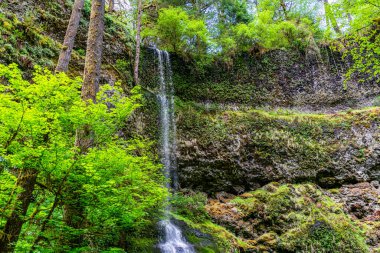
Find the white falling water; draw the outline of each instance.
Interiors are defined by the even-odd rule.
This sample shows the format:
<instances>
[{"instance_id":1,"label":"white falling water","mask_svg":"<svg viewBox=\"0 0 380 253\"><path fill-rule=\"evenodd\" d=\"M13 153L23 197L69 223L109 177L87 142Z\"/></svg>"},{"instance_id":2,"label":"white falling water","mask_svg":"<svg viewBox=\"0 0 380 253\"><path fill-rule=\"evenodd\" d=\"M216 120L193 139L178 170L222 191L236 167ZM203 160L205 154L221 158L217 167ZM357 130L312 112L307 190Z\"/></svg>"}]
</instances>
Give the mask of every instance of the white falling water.
<instances>
[{"instance_id":1,"label":"white falling water","mask_svg":"<svg viewBox=\"0 0 380 253\"><path fill-rule=\"evenodd\" d=\"M171 76L172 74L169 54L165 51L155 49L158 58L160 79L160 91L158 95L160 106L161 146L161 154L165 177L169 180L171 180L171 184L168 182L166 186L170 189L176 190L178 187L178 181L176 173L176 137L175 139L176 129L174 111L174 89ZM195 252L192 246L184 238L180 229L171 222L168 214L170 210L170 206L168 206L166 212L167 212L166 219L160 222L159 226L162 231L163 235L158 246L162 253L193 253Z\"/></svg>"}]
</instances>

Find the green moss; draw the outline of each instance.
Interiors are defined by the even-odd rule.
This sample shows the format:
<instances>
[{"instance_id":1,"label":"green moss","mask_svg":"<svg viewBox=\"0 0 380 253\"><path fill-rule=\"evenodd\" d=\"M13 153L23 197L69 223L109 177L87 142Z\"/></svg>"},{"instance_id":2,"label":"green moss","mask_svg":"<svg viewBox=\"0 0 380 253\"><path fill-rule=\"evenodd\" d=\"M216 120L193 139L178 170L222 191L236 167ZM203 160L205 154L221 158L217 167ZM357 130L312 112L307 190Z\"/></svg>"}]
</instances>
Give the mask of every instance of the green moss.
<instances>
[{"instance_id":1,"label":"green moss","mask_svg":"<svg viewBox=\"0 0 380 253\"><path fill-rule=\"evenodd\" d=\"M24 6L17 6L24 2L1 5L0 22L0 61L6 63L16 63L23 69L29 71L36 65L54 69L57 60L62 46L64 31L66 30L73 1L70 0L66 1L29 1L27 11L16 12L19 10L24 10ZM132 33L128 30L124 16L107 13L105 17L105 43L114 45L112 47L103 49L106 60L101 67L116 78L125 80L125 73L131 72L131 69L121 74L116 71L111 67L119 57L125 59L125 55L130 55L133 40ZM72 54L72 60L69 67L71 73L82 73L84 62L84 51L88 24L90 16L90 1L85 1L85 6L83 15L77 35L75 47Z\"/></svg>"},{"instance_id":2,"label":"green moss","mask_svg":"<svg viewBox=\"0 0 380 253\"><path fill-rule=\"evenodd\" d=\"M367 126L379 120L380 108L367 108L360 110L343 112L338 114L308 114L286 110L268 111L260 109L241 108L237 111L226 110L222 108L216 109L211 105L209 106L177 100L178 129L181 136L186 140L196 139L198 146L205 148L216 145L224 146L226 142L232 142L236 136L245 136L249 143L249 149L247 155L253 156L258 163L271 164L286 163L288 157L292 157L292 161L297 162L297 171L308 171L333 166L332 159L332 154L344 146L350 145L349 140L337 142L335 136L336 131L349 133L353 125ZM357 161L365 159L365 150L358 150Z\"/></svg>"},{"instance_id":3,"label":"green moss","mask_svg":"<svg viewBox=\"0 0 380 253\"><path fill-rule=\"evenodd\" d=\"M31 66L38 65L49 67L54 67L54 62L50 60L57 56L58 56L59 43L44 34L43 29L34 18L28 18L28 14L24 14L26 15L25 19L21 21L17 19L16 15L6 12L0 16L0 32L2 39L0 39L0 47L6 52L0 56L4 60L9 63L14 62L25 68L30 68Z\"/></svg>"},{"instance_id":4,"label":"green moss","mask_svg":"<svg viewBox=\"0 0 380 253\"><path fill-rule=\"evenodd\" d=\"M216 246L214 247L208 245L204 245L204 238L191 233L186 233L187 240L194 245L199 252L219 252L221 253L234 252L240 248L247 249L251 246L223 227L213 223L205 208L207 201L207 195L200 193L195 193L191 192L186 194L182 193L177 193L172 197L171 202L173 209L173 217L178 220L185 222L191 229L197 230L204 234L211 236Z\"/></svg>"},{"instance_id":5,"label":"green moss","mask_svg":"<svg viewBox=\"0 0 380 253\"><path fill-rule=\"evenodd\" d=\"M270 184L259 190L249 193L253 196L246 198L238 197L230 202L234 204L241 210L243 217L257 219L253 222L256 224L256 234L264 233L261 237L261 241L273 241L276 236L270 236L271 240L262 237L267 234L264 232L273 229L278 234L277 245L274 247L281 251L294 252L306 252L312 248L317 252L369 252L364 231L358 224L351 220L343 211L341 206L325 195L312 184L294 185L287 184L278 187L274 184ZM268 225L260 226L260 223ZM259 228L263 228L262 232Z\"/></svg>"},{"instance_id":6,"label":"green moss","mask_svg":"<svg viewBox=\"0 0 380 253\"><path fill-rule=\"evenodd\" d=\"M344 213L342 205L337 203L312 184L285 184L271 183L257 190L247 193L228 201L226 206L233 209L237 208L238 212L229 213L229 209L223 210L225 204L206 209L218 214L209 213L213 220L208 217L200 220L188 213L181 211L182 215L174 212L173 217L184 222L191 228L212 236L217 245L217 250L210 248L216 252L257 252L269 251L288 252L309 252L312 248L316 252L353 252L370 252L366 242L366 232L369 234L376 230L376 226L367 227L353 220ZM201 244L202 239L193 234L187 235L189 241L195 245ZM187 207L195 200L181 200L175 205L178 211L180 206ZM208 247L199 248L199 252L212 252ZM196 205L198 210L206 208L203 203ZM220 222L224 226L216 225L214 221ZM219 220L226 216L230 217L224 221ZM193 198L185 195L180 198ZM234 223L229 223L234 216Z\"/></svg>"},{"instance_id":7,"label":"green moss","mask_svg":"<svg viewBox=\"0 0 380 253\"><path fill-rule=\"evenodd\" d=\"M213 249L206 247L202 249L201 249L200 253L216 253Z\"/></svg>"},{"instance_id":8,"label":"green moss","mask_svg":"<svg viewBox=\"0 0 380 253\"><path fill-rule=\"evenodd\" d=\"M128 240L130 244L128 248L128 252L135 253L148 253L152 252L153 247L157 244L157 239L153 238L133 237L135 238L127 238L130 240Z\"/></svg>"},{"instance_id":9,"label":"green moss","mask_svg":"<svg viewBox=\"0 0 380 253\"><path fill-rule=\"evenodd\" d=\"M207 202L207 196L202 193L195 193L191 192L185 195L181 193L177 193L172 196L171 200L171 204L177 214L188 218L192 220L197 222L201 222L210 219L207 213L205 210L205 206Z\"/></svg>"},{"instance_id":10,"label":"green moss","mask_svg":"<svg viewBox=\"0 0 380 253\"><path fill-rule=\"evenodd\" d=\"M200 231L203 233L211 235L214 240L216 241L218 249L217 250L224 253L230 252L234 252L241 248L245 250L251 248L251 245L235 235L229 231L225 228L214 223L210 220L199 223L194 222L186 218L179 215L173 214L173 217L178 220L185 222L188 226L192 228ZM196 241L193 237L193 242L197 242Z\"/></svg>"}]
</instances>

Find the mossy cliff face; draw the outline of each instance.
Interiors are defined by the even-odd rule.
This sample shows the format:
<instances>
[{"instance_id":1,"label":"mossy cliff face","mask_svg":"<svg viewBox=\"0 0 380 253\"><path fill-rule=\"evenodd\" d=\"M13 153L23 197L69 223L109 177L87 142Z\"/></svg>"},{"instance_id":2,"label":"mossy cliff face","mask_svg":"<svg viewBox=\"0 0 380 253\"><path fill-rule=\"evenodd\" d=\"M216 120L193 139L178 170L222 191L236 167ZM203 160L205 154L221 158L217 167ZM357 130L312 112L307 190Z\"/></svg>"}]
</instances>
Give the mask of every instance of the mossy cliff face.
<instances>
[{"instance_id":1,"label":"mossy cliff face","mask_svg":"<svg viewBox=\"0 0 380 253\"><path fill-rule=\"evenodd\" d=\"M380 176L379 158L380 154L379 138L379 111L375 108L353 111L348 109L372 104L372 98L379 93L378 83L358 84L355 80L344 82L345 69L349 63L341 60L340 55L325 47L321 51L321 57L312 57L294 52L287 52L279 50L268 52L261 55L245 55L236 58L233 66L228 67L215 62L211 66L199 68L172 55L173 77L177 99L176 116L177 114L179 172L181 187L212 193L223 191L237 193L255 189L272 181L293 182L314 182L323 187L330 188L339 186L343 184L379 180ZM154 92L157 86L157 61L153 50L144 50L142 83Z\"/></svg>"},{"instance_id":2,"label":"mossy cliff face","mask_svg":"<svg viewBox=\"0 0 380 253\"><path fill-rule=\"evenodd\" d=\"M320 58L311 57L297 52L276 50L257 55L242 55L236 58L233 65L228 67L217 62L201 67L197 66L192 62L187 62L175 55L171 55L171 59L173 71L173 79L176 94L181 100L202 103L211 103L241 105L255 107L259 106L297 108L301 108L313 111L328 111L371 104L373 98L380 93L380 86L375 83L359 83L354 80L345 82L345 73L349 62L341 60L341 55L326 47L322 47ZM141 79L143 84L153 89L157 86L158 77L157 60L153 49L144 50Z\"/></svg>"},{"instance_id":3,"label":"mossy cliff face","mask_svg":"<svg viewBox=\"0 0 380 253\"><path fill-rule=\"evenodd\" d=\"M176 110L178 133L178 165L181 187L189 189L185 197L173 196L173 216L191 243L195 245L197 252L364 252L379 252L380 230L379 192L380 168L380 109L374 108L336 113L343 109L372 104L372 98L380 93L379 85L375 83L344 82L343 77L349 63L340 60L340 55L323 46L318 56L279 50L258 54L238 56L230 67L217 62L202 68L172 55L173 79L176 92ZM31 70L35 64L53 69L57 60L73 1L69 0L56 1L32 0L18 1L0 1L0 63L16 62L25 70ZM116 16L107 13L101 83L114 82L117 78L122 80L127 92L131 83L131 61L133 38ZM158 107L155 94L158 83L158 63L153 50L147 49L142 51L141 80L146 92L145 104L131 119L130 128L122 130L126 138L136 134L146 138L158 140ZM89 11L89 4L85 8L70 67L69 75L81 75L83 70ZM134 231L128 234L129 252L152 252L157 240L155 229L156 220L153 219L148 231ZM288 111L289 107L299 111Z\"/></svg>"},{"instance_id":4,"label":"mossy cliff face","mask_svg":"<svg viewBox=\"0 0 380 253\"><path fill-rule=\"evenodd\" d=\"M379 83L358 83L354 79L344 83L346 70L350 64L349 60L342 61L340 54L327 47L321 46L319 57L313 57L307 54L294 51L287 51L277 50L255 55L242 55L234 59L233 65L228 67L219 63L213 63L210 67L196 68L190 63L173 56L173 78L176 88L176 95L183 100L204 103L240 104L252 106L287 107L294 107L317 111L353 107L358 107L369 104L373 97L379 94Z\"/></svg>"},{"instance_id":5,"label":"mossy cliff face","mask_svg":"<svg viewBox=\"0 0 380 253\"><path fill-rule=\"evenodd\" d=\"M379 129L380 109L374 108L335 114L304 114L287 111L268 112L261 110L228 111L216 109L207 109L198 105L178 102L178 167L181 186L210 193L222 191L238 193L257 188L269 182L275 181L290 182L314 182L325 188L333 188L343 184L379 180L380 176L380 133Z\"/></svg>"}]
</instances>

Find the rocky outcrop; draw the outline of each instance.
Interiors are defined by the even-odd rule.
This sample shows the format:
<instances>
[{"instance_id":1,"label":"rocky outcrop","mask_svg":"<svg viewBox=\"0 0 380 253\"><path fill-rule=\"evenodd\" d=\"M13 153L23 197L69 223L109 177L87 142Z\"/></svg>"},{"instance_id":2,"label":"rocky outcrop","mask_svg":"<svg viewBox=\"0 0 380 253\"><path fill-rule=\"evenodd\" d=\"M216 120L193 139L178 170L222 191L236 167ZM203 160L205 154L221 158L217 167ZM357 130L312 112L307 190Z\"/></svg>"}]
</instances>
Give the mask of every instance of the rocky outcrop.
<instances>
[{"instance_id":1,"label":"rocky outcrop","mask_svg":"<svg viewBox=\"0 0 380 253\"><path fill-rule=\"evenodd\" d=\"M243 252L356 252L377 252L380 242L379 233L380 217L373 217L371 223L365 219L357 219L353 213L347 213L343 211L350 203L341 204L335 202L331 197L331 193L324 191L312 184L283 184L271 183L253 192L248 192L238 196L234 196L223 194L218 194L217 199L210 199L206 207L208 212L215 222L229 229L251 246ZM344 186L336 197L340 196L343 202L360 192L379 199L379 193L367 184L358 184L354 186ZM376 205L376 201L370 200L366 206Z\"/></svg>"},{"instance_id":2,"label":"rocky outcrop","mask_svg":"<svg viewBox=\"0 0 380 253\"><path fill-rule=\"evenodd\" d=\"M338 203L342 203L345 211L350 214L357 219L368 221L380 221L380 186L378 181L374 181L371 183L366 182L350 185L344 185L336 192L332 190L332 196Z\"/></svg>"},{"instance_id":3,"label":"rocky outcrop","mask_svg":"<svg viewBox=\"0 0 380 253\"><path fill-rule=\"evenodd\" d=\"M223 191L234 193L240 193L257 188L269 182L315 182L319 185L326 188L333 188L347 183L368 182L379 180L380 176L380 150L379 109L370 109L361 111L330 115L295 114L288 112L269 113L257 110L232 112L226 111L212 113L188 111L184 110L179 115L178 126L179 132L178 159L180 183L182 187L212 193Z\"/></svg>"}]
</instances>

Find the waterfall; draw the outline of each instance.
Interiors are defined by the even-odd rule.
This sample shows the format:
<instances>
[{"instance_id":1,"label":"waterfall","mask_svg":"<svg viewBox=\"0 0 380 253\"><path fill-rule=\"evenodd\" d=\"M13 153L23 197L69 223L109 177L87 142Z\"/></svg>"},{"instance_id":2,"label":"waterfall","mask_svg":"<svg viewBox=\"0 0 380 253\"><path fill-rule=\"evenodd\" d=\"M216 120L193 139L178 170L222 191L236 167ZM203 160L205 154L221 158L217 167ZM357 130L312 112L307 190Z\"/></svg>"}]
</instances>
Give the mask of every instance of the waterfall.
<instances>
[{"instance_id":1,"label":"waterfall","mask_svg":"<svg viewBox=\"0 0 380 253\"><path fill-rule=\"evenodd\" d=\"M178 180L176 170L177 166L176 159L176 128L174 110L174 89L172 79L172 73L170 59L168 52L155 49L158 60L158 67L160 80L160 90L158 96L160 107L160 145L161 160L164 166L164 174L168 182L165 187L175 190L178 189ZM195 252L192 246L184 238L180 229L172 223L169 217L170 208L170 204L167 205L165 219L160 222L159 226L162 233L158 247L162 253L193 253Z\"/></svg>"}]
</instances>

